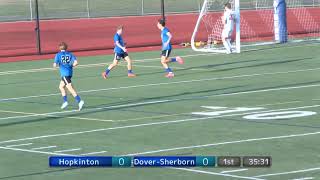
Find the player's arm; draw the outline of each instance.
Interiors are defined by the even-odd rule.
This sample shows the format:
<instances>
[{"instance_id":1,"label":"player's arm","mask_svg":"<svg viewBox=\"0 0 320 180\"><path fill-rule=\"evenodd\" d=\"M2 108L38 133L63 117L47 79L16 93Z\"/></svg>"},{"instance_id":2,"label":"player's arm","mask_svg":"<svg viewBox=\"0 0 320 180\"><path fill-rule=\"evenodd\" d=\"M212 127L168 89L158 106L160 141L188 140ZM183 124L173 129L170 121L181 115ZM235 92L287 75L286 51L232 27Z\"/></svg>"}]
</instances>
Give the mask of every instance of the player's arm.
<instances>
[{"instance_id":1,"label":"player's arm","mask_svg":"<svg viewBox=\"0 0 320 180\"><path fill-rule=\"evenodd\" d=\"M72 53L71 59L72 63L71 61L73 67L79 66L77 65L79 64L77 59L76 56L75 57Z\"/></svg>"},{"instance_id":2,"label":"player's arm","mask_svg":"<svg viewBox=\"0 0 320 180\"><path fill-rule=\"evenodd\" d=\"M169 32L166 33L168 37L168 41L166 42L165 43L166 48L167 47L171 41L172 37L172 34Z\"/></svg>"},{"instance_id":3,"label":"player's arm","mask_svg":"<svg viewBox=\"0 0 320 180\"><path fill-rule=\"evenodd\" d=\"M58 68L59 66L59 58L56 54L55 59L53 64L53 68Z\"/></svg>"},{"instance_id":4,"label":"player's arm","mask_svg":"<svg viewBox=\"0 0 320 180\"><path fill-rule=\"evenodd\" d=\"M116 41L116 46L117 46L123 50L124 52L128 51L126 49L126 47L122 46L119 41Z\"/></svg>"}]
</instances>

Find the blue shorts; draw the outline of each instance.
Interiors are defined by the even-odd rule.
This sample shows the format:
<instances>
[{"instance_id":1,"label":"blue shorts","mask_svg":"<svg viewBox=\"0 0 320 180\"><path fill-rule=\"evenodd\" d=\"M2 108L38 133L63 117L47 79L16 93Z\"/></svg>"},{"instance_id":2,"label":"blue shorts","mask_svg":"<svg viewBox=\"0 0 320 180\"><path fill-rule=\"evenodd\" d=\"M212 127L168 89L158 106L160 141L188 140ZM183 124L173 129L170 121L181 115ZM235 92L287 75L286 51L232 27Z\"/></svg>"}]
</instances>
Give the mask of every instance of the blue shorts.
<instances>
[{"instance_id":1,"label":"blue shorts","mask_svg":"<svg viewBox=\"0 0 320 180\"><path fill-rule=\"evenodd\" d=\"M129 56L127 52L123 52L125 53L115 53L115 59L119 61L119 60L124 59Z\"/></svg>"}]
</instances>

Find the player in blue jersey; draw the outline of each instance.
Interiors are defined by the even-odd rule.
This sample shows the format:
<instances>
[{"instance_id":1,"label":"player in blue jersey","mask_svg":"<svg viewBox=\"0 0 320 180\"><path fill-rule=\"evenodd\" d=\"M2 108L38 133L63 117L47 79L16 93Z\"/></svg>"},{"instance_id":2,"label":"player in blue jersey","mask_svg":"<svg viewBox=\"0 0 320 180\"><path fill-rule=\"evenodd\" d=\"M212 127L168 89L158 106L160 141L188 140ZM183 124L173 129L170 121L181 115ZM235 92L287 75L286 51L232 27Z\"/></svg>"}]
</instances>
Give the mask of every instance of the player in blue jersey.
<instances>
[{"instance_id":1,"label":"player in blue jersey","mask_svg":"<svg viewBox=\"0 0 320 180\"><path fill-rule=\"evenodd\" d=\"M157 24L157 27L161 30L162 48L161 59L161 63L167 72L166 77L171 78L175 77L174 76L174 73L173 73L171 68L168 65L168 63L173 62L178 62L179 64L183 64L184 62L182 58L178 56L170 59L169 57L171 53L172 49L171 41L172 37L172 35L169 30L165 25L165 21L162 19L160 19Z\"/></svg>"},{"instance_id":2,"label":"player in blue jersey","mask_svg":"<svg viewBox=\"0 0 320 180\"><path fill-rule=\"evenodd\" d=\"M114 36L114 40L115 46L114 50L115 56L112 64L110 64L108 68L102 73L102 77L105 79L107 79L111 70L118 65L119 61L122 59L124 59L127 63L128 73L128 77L136 77L132 70L132 61L129 56L126 49L125 44L121 35L122 35L123 31L123 26L119 26L115 35Z\"/></svg>"},{"instance_id":3,"label":"player in blue jersey","mask_svg":"<svg viewBox=\"0 0 320 180\"><path fill-rule=\"evenodd\" d=\"M68 90L73 96L77 102L80 110L83 108L84 102L77 93L74 88L72 84L71 79L73 75L73 67L77 66L78 62L76 58L72 53L67 51L68 45L64 42L63 42L59 44L59 48L60 52L56 54L55 59L53 66L54 68L58 68L59 66L61 77L61 81L59 87L60 90L63 98L63 103L61 107L61 109L65 109L68 105L66 89L65 88L69 89Z\"/></svg>"}]
</instances>

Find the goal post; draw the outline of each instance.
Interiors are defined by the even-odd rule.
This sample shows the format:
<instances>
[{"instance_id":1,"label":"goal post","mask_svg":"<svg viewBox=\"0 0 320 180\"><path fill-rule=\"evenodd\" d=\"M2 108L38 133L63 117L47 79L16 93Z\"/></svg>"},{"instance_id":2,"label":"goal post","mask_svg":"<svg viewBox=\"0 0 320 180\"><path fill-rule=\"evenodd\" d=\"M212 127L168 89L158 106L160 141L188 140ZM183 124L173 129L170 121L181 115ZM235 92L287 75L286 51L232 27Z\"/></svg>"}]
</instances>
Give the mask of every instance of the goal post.
<instances>
[{"instance_id":1,"label":"goal post","mask_svg":"<svg viewBox=\"0 0 320 180\"><path fill-rule=\"evenodd\" d=\"M226 2L222 1L212 0L204 0L199 16L197 20L196 24L191 40L191 46L194 51L205 52L209 52L224 53L225 51L223 47L216 46L221 43L221 36L223 28L223 24L221 18L223 14L223 9ZM240 42L240 24L241 20L240 15L240 0L233 0L229 2L232 4L232 9L234 13L235 17L235 28L233 48L235 52L240 53L240 47L241 49Z\"/></svg>"},{"instance_id":2,"label":"goal post","mask_svg":"<svg viewBox=\"0 0 320 180\"><path fill-rule=\"evenodd\" d=\"M206 52L225 53L226 51L221 42L221 36L224 26L221 17L223 13L225 3L230 2L235 16L234 28L231 40L232 44L233 52L240 52L240 50L248 49L249 50L258 46L265 45L269 45L279 43L292 43L318 41L320 40L320 0L235 0L204 0L201 11L198 17L191 40L192 49L196 51Z\"/></svg>"}]
</instances>

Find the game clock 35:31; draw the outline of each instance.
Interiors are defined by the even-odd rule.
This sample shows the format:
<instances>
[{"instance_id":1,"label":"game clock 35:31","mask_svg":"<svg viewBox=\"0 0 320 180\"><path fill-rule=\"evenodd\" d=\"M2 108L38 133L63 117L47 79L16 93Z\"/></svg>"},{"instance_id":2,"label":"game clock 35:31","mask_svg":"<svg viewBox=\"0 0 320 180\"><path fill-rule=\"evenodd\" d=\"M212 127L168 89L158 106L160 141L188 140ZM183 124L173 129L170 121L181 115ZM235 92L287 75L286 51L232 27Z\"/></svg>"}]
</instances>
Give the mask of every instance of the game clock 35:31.
<instances>
[{"instance_id":1,"label":"game clock 35:31","mask_svg":"<svg viewBox=\"0 0 320 180\"><path fill-rule=\"evenodd\" d=\"M272 158L269 156L246 156L244 157L243 158L243 167L271 167L272 163Z\"/></svg>"}]
</instances>

